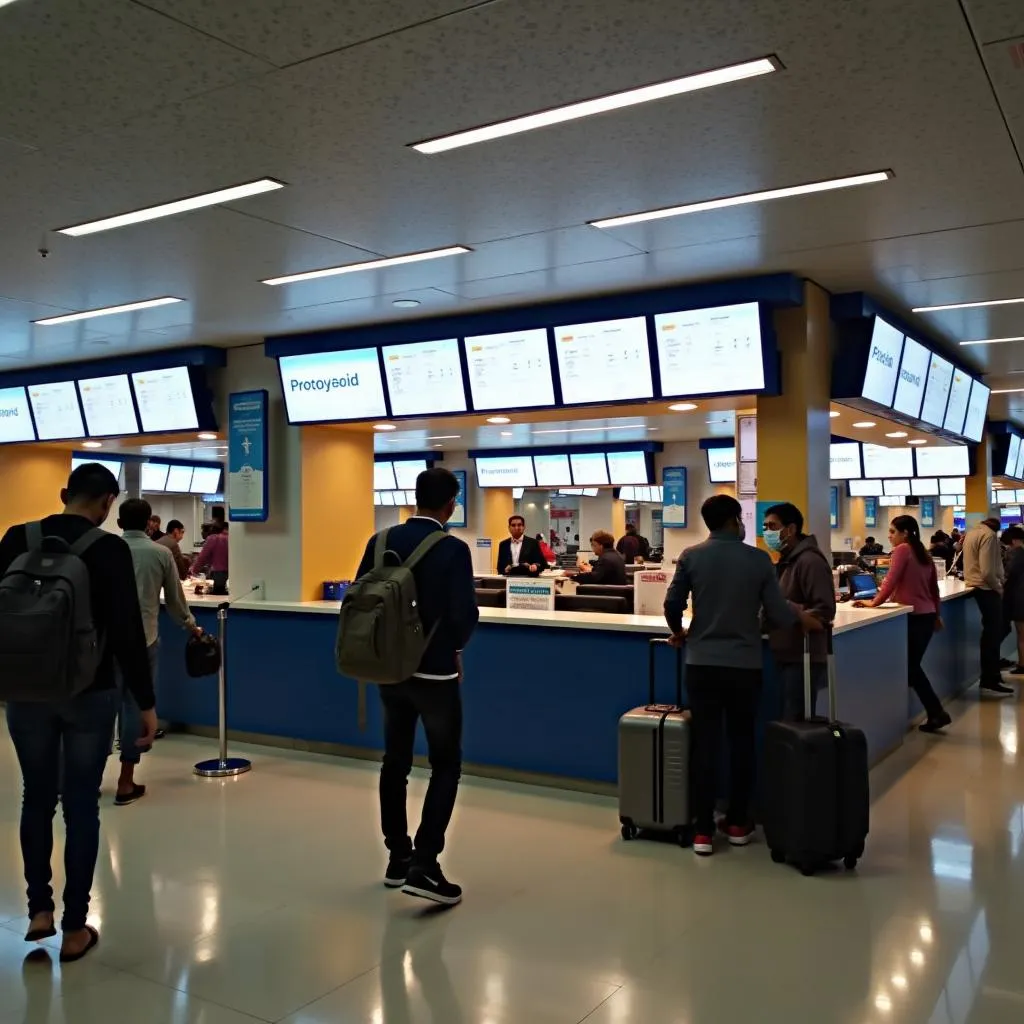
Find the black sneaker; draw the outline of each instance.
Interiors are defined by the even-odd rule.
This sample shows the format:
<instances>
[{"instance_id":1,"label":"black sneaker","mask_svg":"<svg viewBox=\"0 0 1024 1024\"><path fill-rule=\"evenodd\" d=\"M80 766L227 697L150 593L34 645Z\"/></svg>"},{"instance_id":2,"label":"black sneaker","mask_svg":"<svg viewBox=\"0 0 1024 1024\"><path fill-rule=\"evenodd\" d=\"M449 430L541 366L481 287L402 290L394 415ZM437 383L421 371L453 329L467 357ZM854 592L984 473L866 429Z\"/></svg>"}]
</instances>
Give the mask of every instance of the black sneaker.
<instances>
[{"instance_id":1,"label":"black sneaker","mask_svg":"<svg viewBox=\"0 0 1024 1024\"><path fill-rule=\"evenodd\" d=\"M952 723L951 717L947 712L943 712L940 716L928 719L918 727L920 731L926 733L936 733L943 729Z\"/></svg>"},{"instance_id":2,"label":"black sneaker","mask_svg":"<svg viewBox=\"0 0 1024 1024\"><path fill-rule=\"evenodd\" d=\"M392 857L389 861L384 878L384 883L387 888L400 888L405 884L411 863L411 857L398 858Z\"/></svg>"},{"instance_id":3,"label":"black sneaker","mask_svg":"<svg viewBox=\"0 0 1024 1024\"><path fill-rule=\"evenodd\" d=\"M1007 670L1008 674L1017 676L1018 675L1024 675L1024 664L1017 664Z\"/></svg>"},{"instance_id":4,"label":"black sneaker","mask_svg":"<svg viewBox=\"0 0 1024 1024\"><path fill-rule=\"evenodd\" d=\"M1000 668L1007 669L1013 667L1015 663L1011 660L1006 658L1000 658Z\"/></svg>"},{"instance_id":5,"label":"black sneaker","mask_svg":"<svg viewBox=\"0 0 1024 1024\"><path fill-rule=\"evenodd\" d=\"M413 867L409 870L407 879L402 889L403 893L432 901L444 905L456 905L462 900L462 890L458 885L448 882L438 866L427 869Z\"/></svg>"},{"instance_id":6,"label":"black sneaker","mask_svg":"<svg viewBox=\"0 0 1024 1024\"><path fill-rule=\"evenodd\" d=\"M1001 682L999 683L984 683L980 684L980 692L983 694L989 694L996 697L1005 697L1014 695L1016 691L1011 687Z\"/></svg>"}]
</instances>

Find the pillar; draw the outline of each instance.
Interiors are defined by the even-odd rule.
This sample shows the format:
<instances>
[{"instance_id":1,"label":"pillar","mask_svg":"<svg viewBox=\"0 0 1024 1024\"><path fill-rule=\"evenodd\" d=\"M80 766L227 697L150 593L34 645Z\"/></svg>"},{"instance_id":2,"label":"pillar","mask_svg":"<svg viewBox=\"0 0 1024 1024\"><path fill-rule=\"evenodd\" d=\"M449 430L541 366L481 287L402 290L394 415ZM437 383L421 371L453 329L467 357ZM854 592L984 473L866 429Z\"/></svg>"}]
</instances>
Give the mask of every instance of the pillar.
<instances>
[{"instance_id":1,"label":"pillar","mask_svg":"<svg viewBox=\"0 0 1024 1024\"><path fill-rule=\"evenodd\" d=\"M625 534L626 516L625 502L621 500L613 499L612 503L611 514L610 532L617 540Z\"/></svg>"},{"instance_id":2,"label":"pillar","mask_svg":"<svg viewBox=\"0 0 1024 1024\"><path fill-rule=\"evenodd\" d=\"M992 508L991 493L992 489L991 454L991 444L989 436L986 432L977 446L975 472L966 478L966 497L965 513L968 528L978 523L990 514Z\"/></svg>"},{"instance_id":3,"label":"pillar","mask_svg":"<svg viewBox=\"0 0 1024 1024\"><path fill-rule=\"evenodd\" d=\"M319 600L322 595L322 583L326 580L353 578L369 537L374 533L373 436L371 432L323 427L303 427L301 442L301 555L302 573L301 592L303 600Z\"/></svg>"},{"instance_id":4,"label":"pillar","mask_svg":"<svg viewBox=\"0 0 1024 1024\"><path fill-rule=\"evenodd\" d=\"M829 496L830 455L831 329L828 293L810 281L804 283L804 302L801 307L776 311L775 323L782 363L782 393L776 397L758 397L757 404L758 501L789 501L801 509L805 520L805 531L816 536L823 550L827 552L830 546Z\"/></svg>"},{"instance_id":5,"label":"pillar","mask_svg":"<svg viewBox=\"0 0 1024 1024\"><path fill-rule=\"evenodd\" d=\"M490 571L495 572L497 561L497 549L500 542L508 536L508 520L514 513L514 503L512 490L508 488L488 488L478 490L481 497L481 524L480 539L489 538L491 542L490 555Z\"/></svg>"},{"instance_id":6,"label":"pillar","mask_svg":"<svg viewBox=\"0 0 1024 1024\"><path fill-rule=\"evenodd\" d=\"M141 477L142 463L132 460L127 460L124 464L124 477L123 498L142 498ZM166 527L166 519L162 525Z\"/></svg>"},{"instance_id":7,"label":"pillar","mask_svg":"<svg viewBox=\"0 0 1024 1024\"><path fill-rule=\"evenodd\" d=\"M413 515L414 510L412 507L403 505L398 510L398 518L399 524L404 523Z\"/></svg>"},{"instance_id":8,"label":"pillar","mask_svg":"<svg viewBox=\"0 0 1024 1024\"><path fill-rule=\"evenodd\" d=\"M70 471L70 451L36 445L0 446L0 479L3 483L3 500L0 504L0 535L13 525L36 520L61 511L63 507L59 492L65 487Z\"/></svg>"}]
</instances>

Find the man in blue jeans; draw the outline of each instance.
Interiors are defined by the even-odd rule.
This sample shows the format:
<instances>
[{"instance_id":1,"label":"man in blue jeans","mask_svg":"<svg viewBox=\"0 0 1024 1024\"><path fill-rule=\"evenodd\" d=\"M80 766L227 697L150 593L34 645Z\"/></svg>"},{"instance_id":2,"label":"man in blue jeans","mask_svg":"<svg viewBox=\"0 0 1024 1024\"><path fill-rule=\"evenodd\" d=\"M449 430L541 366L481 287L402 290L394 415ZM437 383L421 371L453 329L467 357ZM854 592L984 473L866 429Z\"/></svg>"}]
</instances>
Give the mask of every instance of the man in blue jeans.
<instances>
[{"instance_id":1,"label":"man in blue jeans","mask_svg":"<svg viewBox=\"0 0 1024 1024\"><path fill-rule=\"evenodd\" d=\"M92 685L70 700L54 704L43 702L10 702L7 706L7 723L22 772L24 785L20 838L27 889L29 925L25 941L38 941L56 935L52 879L53 821L59 793L66 827L61 962L80 960L99 942L98 931L86 923L99 842L99 792L119 702L114 669L115 660L139 706L142 724L139 746L151 744L157 728L155 703L130 551L122 539L109 532L90 545L81 556L90 577L91 608L97 632L104 640L104 650ZM105 467L91 462L74 470L61 494L65 510L42 520L43 537L60 537L70 545L104 522L119 493L118 481ZM11 527L0 542L0 578L14 560L29 549L25 525Z\"/></svg>"}]
</instances>

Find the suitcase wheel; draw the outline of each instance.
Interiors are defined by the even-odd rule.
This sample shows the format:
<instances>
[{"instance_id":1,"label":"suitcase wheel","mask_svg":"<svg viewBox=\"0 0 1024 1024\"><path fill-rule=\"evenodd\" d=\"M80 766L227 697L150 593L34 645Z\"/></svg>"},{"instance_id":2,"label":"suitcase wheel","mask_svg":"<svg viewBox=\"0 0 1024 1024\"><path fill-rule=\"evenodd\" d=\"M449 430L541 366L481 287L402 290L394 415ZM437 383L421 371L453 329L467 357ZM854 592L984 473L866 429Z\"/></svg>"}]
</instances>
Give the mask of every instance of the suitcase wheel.
<instances>
[{"instance_id":1,"label":"suitcase wheel","mask_svg":"<svg viewBox=\"0 0 1024 1024\"><path fill-rule=\"evenodd\" d=\"M843 862L845 869L851 871L855 869L858 862L858 856L849 855L844 858Z\"/></svg>"},{"instance_id":2,"label":"suitcase wheel","mask_svg":"<svg viewBox=\"0 0 1024 1024\"><path fill-rule=\"evenodd\" d=\"M799 867L802 875L806 877L811 877L816 873L817 865L807 861L800 863Z\"/></svg>"},{"instance_id":3,"label":"suitcase wheel","mask_svg":"<svg viewBox=\"0 0 1024 1024\"><path fill-rule=\"evenodd\" d=\"M692 836L691 829L683 827L676 830L676 838L679 845L684 848L692 845Z\"/></svg>"},{"instance_id":4,"label":"suitcase wheel","mask_svg":"<svg viewBox=\"0 0 1024 1024\"><path fill-rule=\"evenodd\" d=\"M623 840L628 841L635 839L638 834L638 828L631 822L623 822L621 826L621 835Z\"/></svg>"},{"instance_id":5,"label":"suitcase wheel","mask_svg":"<svg viewBox=\"0 0 1024 1024\"><path fill-rule=\"evenodd\" d=\"M773 848L770 852L771 859L773 863L780 864L785 863L786 859L786 854L782 851Z\"/></svg>"}]
</instances>

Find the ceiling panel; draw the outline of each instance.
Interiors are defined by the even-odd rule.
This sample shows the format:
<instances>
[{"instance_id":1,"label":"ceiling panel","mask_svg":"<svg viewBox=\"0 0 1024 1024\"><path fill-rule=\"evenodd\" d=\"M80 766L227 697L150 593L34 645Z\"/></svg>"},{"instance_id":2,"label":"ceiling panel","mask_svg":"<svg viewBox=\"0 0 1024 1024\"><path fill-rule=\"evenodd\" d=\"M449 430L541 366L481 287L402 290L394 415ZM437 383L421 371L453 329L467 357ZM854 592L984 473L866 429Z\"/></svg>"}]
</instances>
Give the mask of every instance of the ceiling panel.
<instances>
[{"instance_id":1,"label":"ceiling panel","mask_svg":"<svg viewBox=\"0 0 1024 1024\"><path fill-rule=\"evenodd\" d=\"M972 26L980 41L987 43L1024 35L1024 6L1017 0L965 0L966 9Z\"/></svg>"}]
</instances>

